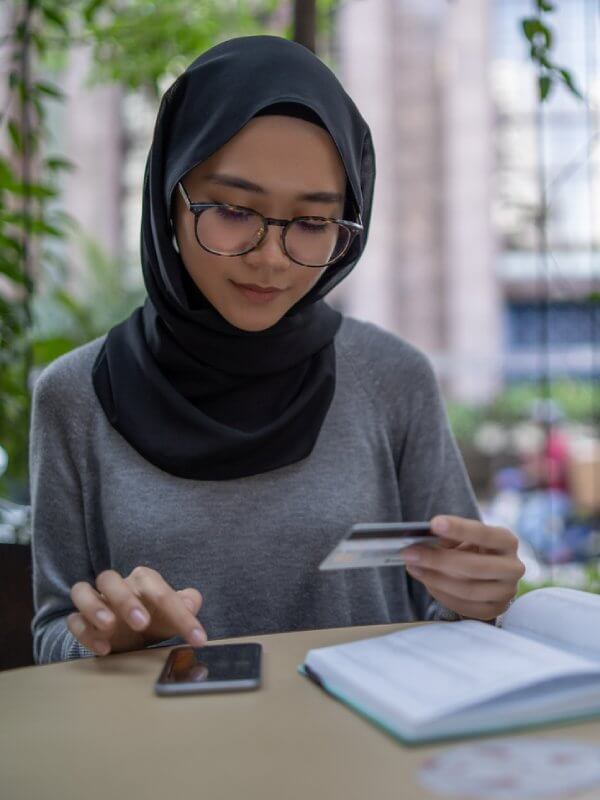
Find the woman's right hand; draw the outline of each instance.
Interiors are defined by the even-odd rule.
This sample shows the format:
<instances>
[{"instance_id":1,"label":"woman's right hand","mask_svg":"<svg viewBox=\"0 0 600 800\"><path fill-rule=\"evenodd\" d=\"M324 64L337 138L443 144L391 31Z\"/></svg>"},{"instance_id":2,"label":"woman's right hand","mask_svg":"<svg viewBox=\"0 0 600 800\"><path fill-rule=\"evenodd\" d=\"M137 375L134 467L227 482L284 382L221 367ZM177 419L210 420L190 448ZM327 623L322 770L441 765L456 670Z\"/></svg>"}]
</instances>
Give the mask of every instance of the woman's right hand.
<instances>
[{"instance_id":1,"label":"woman's right hand","mask_svg":"<svg viewBox=\"0 0 600 800\"><path fill-rule=\"evenodd\" d=\"M175 591L157 571L149 567L137 566L126 579L114 570L105 570L96 577L96 588L86 582L78 582L71 588L71 598L78 611L67 615L67 628L81 644L98 655L134 650L179 635L193 646L200 646L206 642L207 634L196 618L203 601L201 593L193 587Z\"/></svg>"}]
</instances>

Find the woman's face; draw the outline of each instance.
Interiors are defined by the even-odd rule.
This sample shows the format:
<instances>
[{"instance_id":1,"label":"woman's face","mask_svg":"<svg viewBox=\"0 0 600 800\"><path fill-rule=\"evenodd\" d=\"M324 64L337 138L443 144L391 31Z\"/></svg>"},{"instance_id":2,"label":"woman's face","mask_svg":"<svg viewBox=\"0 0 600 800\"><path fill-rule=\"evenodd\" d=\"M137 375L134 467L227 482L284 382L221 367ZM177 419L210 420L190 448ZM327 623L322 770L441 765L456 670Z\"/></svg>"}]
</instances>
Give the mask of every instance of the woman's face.
<instances>
[{"instance_id":1,"label":"woman's face","mask_svg":"<svg viewBox=\"0 0 600 800\"><path fill-rule=\"evenodd\" d=\"M280 115L254 117L231 139L209 158L187 173L182 182L192 202L220 202L250 207L268 217L286 219L306 215L342 217L346 183L345 170L335 144L326 130L306 120ZM260 331L275 325L293 305L311 289L325 269L301 266L287 258L281 247L281 226L269 226L262 241L255 249L240 256L219 256L206 251L199 245L194 233L194 215L187 209L179 191L175 190L174 222L181 258L192 279L204 295L225 319L238 328L249 331ZM252 284L262 287L277 287L280 291L265 302L256 302L235 284ZM226 182L222 176L245 181L254 185L243 188ZM333 195L300 200L297 196L311 193Z\"/></svg>"}]
</instances>

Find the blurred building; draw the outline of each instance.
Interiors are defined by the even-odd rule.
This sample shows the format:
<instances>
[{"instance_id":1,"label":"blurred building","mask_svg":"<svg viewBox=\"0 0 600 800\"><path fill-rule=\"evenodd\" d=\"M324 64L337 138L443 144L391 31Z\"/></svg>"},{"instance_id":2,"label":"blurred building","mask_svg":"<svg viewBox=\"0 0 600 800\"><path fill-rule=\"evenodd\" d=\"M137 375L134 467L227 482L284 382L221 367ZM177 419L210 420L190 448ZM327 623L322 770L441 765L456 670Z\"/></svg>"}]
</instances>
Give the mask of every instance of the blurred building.
<instances>
[{"instance_id":1,"label":"blurred building","mask_svg":"<svg viewBox=\"0 0 600 800\"><path fill-rule=\"evenodd\" d=\"M555 86L544 104L537 104L535 76L517 21L529 12L519 0L496 0L492 87L496 106L497 190L494 207L501 243L497 271L503 285L505 374L508 379L531 378L544 370L553 377L564 376L597 380L600 375L600 298L597 294L600 288L600 163L599 152L600 50L600 14L596 0L572 0L555 4L556 12L546 16L554 32L553 61L569 70L587 102L578 101L564 86ZM547 257L541 254L543 242L539 224L545 194Z\"/></svg>"},{"instance_id":2,"label":"blurred building","mask_svg":"<svg viewBox=\"0 0 600 800\"><path fill-rule=\"evenodd\" d=\"M335 293L335 300L349 314L372 320L404 337L431 355L450 396L482 402L497 392L503 376L500 363L502 302L494 267L496 246L491 217L494 137L489 78L491 7L480 0L462 0L450 4L442 0L352 0L341 4L338 15L340 77L371 126L376 150L377 176L370 240L360 265Z\"/></svg>"},{"instance_id":3,"label":"blurred building","mask_svg":"<svg viewBox=\"0 0 600 800\"><path fill-rule=\"evenodd\" d=\"M449 397L470 402L486 401L506 380L532 380L542 375L597 378L600 368L599 308L591 292L599 287L598 148L598 13L594 0L570 0L546 18L555 31L554 60L569 69L594 106L588 108L559 86L539 109L536 76L519 21L532 14L533 4L521 0L348 0L339 6L338 53L340 76L372 128L377 154L377 184L370 241L360 266L331 296L346 312L379 323L415 343L432 357ZM542 245L539 223L543 186L548 206L546 259L540 253Z\"/></svg>"}]
</instances>

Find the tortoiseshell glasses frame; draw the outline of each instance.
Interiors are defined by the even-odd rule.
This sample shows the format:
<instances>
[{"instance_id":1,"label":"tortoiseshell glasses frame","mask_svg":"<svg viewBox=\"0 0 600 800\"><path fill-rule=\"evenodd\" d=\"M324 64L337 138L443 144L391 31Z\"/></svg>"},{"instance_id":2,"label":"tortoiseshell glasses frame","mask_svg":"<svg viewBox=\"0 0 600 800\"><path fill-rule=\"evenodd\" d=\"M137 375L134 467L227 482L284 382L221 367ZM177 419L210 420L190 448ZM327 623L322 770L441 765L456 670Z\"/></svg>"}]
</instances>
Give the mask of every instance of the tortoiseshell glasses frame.
<instances>
[{"instance_id":1,"label":"tortoiseshell glasses frame","mask_svg":"<svg viewBox=\"0 0 600 800\"><path fill-rule=\"evenodd\" d=\"M317 216L302 216L291 219L281 219L266 217L254 209L239 205L224 203L197 203L191 201L181 181L178 181L177 187L185 203L186 207L195 217L194 229L197 242L203 249L212 254L228 257L238 256L249 252L258 246L265 236L268 225L276 225L281 227L281 244L283 251L288 258L298 265L317 268L328 266L338 261L347 253L356 235L364 229L360 212L355 208L358 222L329 217ZM236 211L249 212L260 218L262 224L256 242L246 249L235 253L222 253L211 249L202 242L198 234L198 220L201 214L208 209L217 207L227 208ZM304 221L335 223L348 231L348 240L342 251L329 261L324 264L307 264L296 259L288 251L286 245L286 234L293 222Z\"/></svg>"}]
</instances>

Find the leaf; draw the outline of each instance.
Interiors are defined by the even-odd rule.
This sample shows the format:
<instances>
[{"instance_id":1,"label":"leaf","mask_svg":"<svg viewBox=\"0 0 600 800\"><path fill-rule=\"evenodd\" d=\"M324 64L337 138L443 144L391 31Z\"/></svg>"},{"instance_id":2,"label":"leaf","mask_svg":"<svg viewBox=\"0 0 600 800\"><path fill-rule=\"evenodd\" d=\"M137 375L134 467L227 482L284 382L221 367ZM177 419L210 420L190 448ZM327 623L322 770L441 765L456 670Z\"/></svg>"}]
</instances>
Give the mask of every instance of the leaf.
<instances>
[{"instance_id":1,"label":"leaf","mask_svg":"<svg viewBox=\"0 0 600 800\"><path fill-rule=\"evenodd\" d=\"M541 101L544 101L549 94L551 90L553 85L552 78L547 75L543 75L538 78L539 97Z\"/></svg>"},{"instance_id":2,"label":"leaf","mask_svg":"<svg viewBox=\"0 0 600 800\"><path fill-rule=\"evenodd\" d=\"M77 168L75 163L67 159L60 157L48 157L44 162L45 166L50 170L63 170L72 171Z\"/></svg>"},{"instance_id":3,"label":"leaf","mask_svg":"<svg viewBox=\"0 0 600 800\"><path fill-rule=\"evenodd\" d=\"M10 164L5 158L0 157L0 188L8 187L13 184L16 180Z\"/></svg>"},{"instance_id":4,"label":"leaf","mask_svg":"<svg viewBox=\"0 0 600 800\"><path fill-rule=\"evenodd\" d=\"M24 213L20 211L10 212L4 212L0 213L0 219L18 226L23 230L33 233L42 233L59 238L65 238L65 232L54 225L42 219L35 217L30 213Z\"/></svg>"},{"instance_id":5,"label":"leaf","mask_svg":"<svg viewBox=\"0 0 600 800\"><path fill-rule=\"evenodd\" d=\"M573 79L571 75L567 70L563 69L558 69L558 71L562 77L564 82L573 94L574 94L581 99L584 99L583 95L575 85Z\"/></svg>"},{"instance_id":6,"label":"leaf","mask_svg":"<svg viewBox=\"0 0 600 800\"><path fill-rule=\"evenodd\" d=\"M530 47L530 55L531 59L545 65L549 63L546 54L546 49L538 44L532 44Z\"/></svg>"},{"instance_id":7,"label":"leaf","mask_svg":"<svg viewBox=\"0 0 600 800\"><path fill-rule=\"evenodd\" d=\"M86 315L86 310L80 306L76 299L69 294L65 289L55 289L52 296L65 308L73 314L78 319Z\"/></svg>"},{"instance_id":8,"label":"leaf","mask_svg":"<svg viewBox=\"0 0 600 800\"><path fill-rule=\"evenodd\" d=\"M10 138L12 142L14 147L19 153L23 153L23 139L21 134L21 130L17 123L15 119L10 119L7 126Z\"/></svg>"},{"instance_id":9,"label":"leaf","mask_svg":"<svg viewBox=\"0 0 600 800\"><path fill-rule=\"evenodd\" d=\"M521 26L524 33L526 37L529 41L532 41L535 34L541 32L544 27L538 18L525 18L521 20Z\"/></svg>"},{"instance_id":10,"label":"leaf","mask_svg":"<svg viewBox=\"0 0 600 800\"><path fill-rule=\"evenodd\" d=\"M15 36L18 42L22 42L25 37L26 31L26 26L24 21L20 21L15 27Z\"/></svg>"},{"instance_id":11,"label":"leaf","mask_svg":"<svg viewBox=\"0 0 600 800\"><path fill-rule=\"evenodd\" d=\"M41 9L42 13L46 20L58 27L68 36L70 32L69 27L65 16L55 7L50 7L42 4Z\"/></svg>"},{"instance_id":12,"label":"leaf","mask_svg":"<svg viewBox=\"0 0 600 800\"><path fill-rule=\"evenodd\" d=\"M44 82L38 82L33 86L37 91L57 99L64 99L65 93L60 90L57 86Z\"/></svg>"},{"instance_id":13,"label":"leaf","mask_svg":"<svg viewBox=\"0 0 600 800\"><path fill-rule=\"evenodd\" d=\"M104 0L92 0L87 3L83 10L83 15L86 22L90 24L94 21L94 17L99 9L103 4Z\"/></svg>"},{"instance_id":14,"label":"leaf","mask_svg":"<svg viewBox=\"0 0 600 800\"><path fill-rule=\"evenodd\" d=\"M0 253L5 248L10 248L17 256L22 257L24 251L21 242L0 232Z\"/></svg>"},{"instance_id":15,"label":"leaf","mask_svg":"<svg viewBox=\"0 0 600 800\"><path fill-rule=\"evenodd\" d=\"M25 183L19 182L10 187L10 191L19 196L26 197L24 196L35 197L40 199L58 196L58 191L56 188L43 184Z\"/></svg>"},{"instance_id":16,"label":"leaf","mask_svg":"<svg viewBox=\"0 0 600 800\"><path fill-rule=\"evenodd\" d=\"M37 50L39 55L43 55L47 52L48 46L45 38L37 30L33 30L30 35L31 39Z\"/></svg>"},{"instance_id":17,"label":"leaf","mask_svg":"<svg viewBox=\"0 0 600 800\"><path fill-rule=\"evenodd\" d=\"M546 49L551 49L553 42L553 34L552 30L542 23L540 19L536 18L526 18L521 20L521 27L526 37L531 44L531 56L535 58L541 56Z\"/></svg>"},{"instance_id":18,"label":"leaf","mask_svg":"<svg viewBox=\"0 0 600 800\"><path fill-rule=\"evenodd\" d=\"M56 336L43 339L33 340L33 357L35 365L40 365L47 364L76 347L78 343L72 339L65 336Z\"/></svg>"},{"instance_id":19,"label":"leaf","mask_svg":"<svg viewBox=\"0 0 600 800\"><path fill-rule=\"evenodd\" d=\"M26 279L24 274L17 263L8 260L4 255L0 255L0 273L14 282L21 285L26 285Z\"/></svg>"},{"instance_id":20,"label":"leaf","mask_svg":"<svg viewBox=\"0 0 600 800\"><path fill-rule=\"evenodd\" d=\"M537 0L537 6L540 11L545 12L550 12L555 10L555 6L551 3L546 0Z\"/></svg>"}]
</instances>

